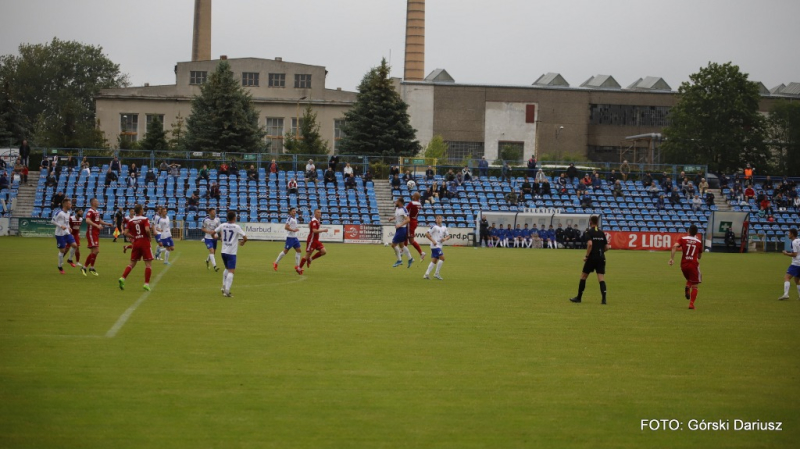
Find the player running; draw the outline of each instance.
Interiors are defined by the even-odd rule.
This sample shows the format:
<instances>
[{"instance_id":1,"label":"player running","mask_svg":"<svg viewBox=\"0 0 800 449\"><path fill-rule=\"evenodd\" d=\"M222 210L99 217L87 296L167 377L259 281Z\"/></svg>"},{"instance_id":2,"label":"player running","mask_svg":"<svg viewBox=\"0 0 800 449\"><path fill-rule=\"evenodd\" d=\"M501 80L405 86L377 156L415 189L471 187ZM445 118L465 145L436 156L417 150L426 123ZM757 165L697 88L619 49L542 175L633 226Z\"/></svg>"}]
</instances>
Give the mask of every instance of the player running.
<instances>
[{"instance_id":1,"label":"player running","mask_svg":"<svg viewBox=\"0 0 800 449\"><path fill-rule=\"evenodd\" d=\"M124 232L125 237L129 239L132 243L132 252L130 258L130 264L126 267L122 276L118 281L120 290L124 290L126 279L139 260L144 260L145 266L145 274L144 272L145 283L142 288L147 291L151 290L149 283L151 275L151 263L153 258L150 240L152 235L149 221L146 217L142 216L143 208L141 204L136 204L134 210L135 216L129 220Z\"/></svg>"},{"instance_id":2,"label":"player running","mask_svg":"<svg viewBox=\"0 0 800 449\"><path fill-rule=\"evenodd\" d=\"M161 214L162 206L156 206L155 213L152 222L153 229L155 233L155 240L157 244L156 251L154 258L156 260L162 260L160 256L164 250L163 245L161 242L161 237L159 223L161 219Z\"/></svg>"},{"instance_id":3,"label":"player running","mask_svg":"<svg viewBox=\"0 0 800 449\"><path fill-rule=\"evenodd\" d=\"M78 208L70 218L70 227L71 233L75 242L75 246L70 249L70 254L67 262L73 267L80 266L80 229L83 219L83 210Z\"/></svg>"},{"instance_id":4,"label":"player running","mask_svg":"<svg viewBox=\"0 0 800 449\"><path fill-rule=\"evenodd\" d=\"M128 224L136 215L134 208L129 210L129 215L123 218L123 235L127 241L132 244L127 245L123 245L123 253L126 253L127 250L133 248L133 244L132 240L128 240L128 236L127 238L124 231L128 226Z\"/></svg>"},{"instance_id":5,"label":"player running","mask_svg":"<svg viewBox=\"0 0 800 449\"><path fill-rule=\"evenodd\" d=\"M784 294L778 299L781 300L789 299L789 291L792 278L794 278L799 295L800 293L800 239L798 239L798 229L793 228L788 231L789 238L791 239L791 252L787 251L783 251L782 253L787 256L792 257L792 261L786 273L784 281Z\"/></svg>"},{"instance_id":6,"label":"player running","mask_svg":"<svg viewBox=\"0 0 800 449\"><path fill-rule=\"evenodd\" d=\"M406 246L410 243L417 251L420 255L420 260L424 260L426 253L423 252L419 244L415 240L415 234L418 224L418 216L422 206L420 202L420 196L419 192L412 193L412 199L406 206L409 216L408 236Z\"/></svg>"},{"instance_id":7,"label":"player running","mask_svg":"<svg viewBox=\"0 0 800 449\"><path fill-rule=\"evenodd\" d=\"M62 209L55 214L51 221L56 227L55 232L55 237L57 242L57 246L59 250L58 261L58 269L61 274L65 274L63 268L63 263L64 257L69 249L76 246L75 241L71 233L70 224L70 218L71 200L66 197L62 202Z\"/></svg>"},{"instance_id":8,"label":"player running","mask_svg":"<svg viewBox=\"0 0 800 449\"><path fill-rule=\"evenodd\" d=\"M302 257L301 250L301 246L297 234L299 231L298 223L296 217L296 208L292 207L289 210L289 214L284 228L287 232L287 236L284 249L278 256L276 260L273 264L273 269L277 272L280 260L288 253L289 249L294 248L296 252L295 257L295 264L294 269L298 274L302 274L302 271L299 266Z\"/></svg>"},{"instance_id":9,"label":"player running","mask_svg":"<svg viewBox=\"0 0 800 449\"><path fill-rule=\"evenodd\" d=\"M239 225L235 223L236 216L236 212L232 211L228 211L227 216L227 222L218 226L212 230L212 237L216 243L218 236L222 239L222 248L221 253L222 259L225 269L223 272L223 282L221 291L225 297L234 297L230 292L234 276L236 266L238 246L244 246L247 240L247 236ZM240 235L242 239L240 243L239 239Z\"/></svg>"},{"instance_id":10,"label":"player running","mask_svg":"<svg viewBox=\"0 0 800 449\"><path fill-rule=\"evenodd\" d=\"M215 272L219 271L216 262L215 255L217 248L217 240L214 236L214 230L218 228L221 223L219 217L216 216L216 209L211 207L208 211L209 215L203 219L202 230L205 234L204 242L207 248L209 253L205 261L207 269L210 269L209 261L213 267Z\"/></svg>"},{"instance_id":11,"label":"player running","mask_svg":"<svg viewBox=\"0 0 800 449\"><path fill-rule=\"evenodd\" d=\"M402 197L395 200L395 214L393 218L395 222L395 234L391 246L395 252L398 260L393 265L394 268L402 265L402 254L406 255L408 259L408 269L412 266L414 260L406 244L408 233L408 226L410 219L408 211L404 205L404 201Z\"/></svg>"},{"instance_id":12,"label":"player running","mask_svg":"<svg viewBox=\"0 0 800 449\"><path fill-rule=\"evenodd\" d=\"M164 249L164 265L170 265L169 260L170 254L174 249L174 243L171 234L171 220L169 217L167 208L161 207L160 218L158 228L160 228L160 234L161 238L160 242Z\"/></svg>"},{"instance_id":13,"label":"player running","mask_svg":"<svg viewBox=\"0 0 800 449\"><path fill-rule=\"evenodd\" d=\"M602 296L602 300L601 304L606 304L606 284L604 280L605 268L605 253L609 248L606 238L605 233L599 229L599 220L598 216L590 216L590 228L587 232L587 248L584 260L585 264L582 270L577 297L571 298L570 301L576 303L580 303L585 286L586 280L591 272L596 271Z\"/></svg>"},{"instance_id":14,"label":"player running","mask_svg":"<svg viewBox=\"0 0 800 449\"><path fill-rule=\"evenodd\" d=\"M324 246L320 240L320 234L328 232L328 228L320 228L321 224L320 220L322 214L320 209L315 209L313 217L309 225L309 234L307 239L306 252L305 256L300 263L300 270L302 275L304 264L307 264L309 268L312 260L322 257L326 255L326 251ZM317 254L313 254L315 250Z\"/></svg>"},{"instance_id":15,"label":"player running","mask_svg":"<svg viewBox=\"0 0 800 449\"><path fill-rule=\"evenodd\" d=\"M100 230L105 226L113 226L113 224L105 222L101 219L101 214L97 209L99 205L99 200L93 197L90 201L90 208L86 213L85 220L87 224L87 230L86 235L88 248L91 252L87 258L84 265L81 269L81 273L85 276L87 275L87 270L95 276L99 276L95 269L95 265L96 259L99 253Z\"/></svg>"},{"instance_id":16,"label":"player running","mask_svg":"<svg viewBox=\"0 0 800 449\"><path fill-rule=\"evenodd\" d=\"M693 224L689 228L689 235L681 237L679 241L673 245L671 252L671 257L668 264L672 266L674 262L674 256L678 248L682 249L681 269L686 280L685 291L685 299L690 300L689 309L695 309L694 304L697 297L699 284L702 282L702 275L699 269L699 261L703 253L703 249L702 242L696 236L698 231L697 226Z\"/></svg>"},{"instance_id":17,"label":"player running","mask_svg":"<svg viewBox=\"0 0 800 449\"><path fill-rule=\"evenodd\" d=\"M432 269L436 266L436 270L434 276L435 279L442 280L444 279L439 275L445 259L442 248L442 244L450 238L447 227L442 224L443 218L440 214L435 216L436 224L430 228L426 235L430 242L431 252L431 260L423 278L427 280Z\"/></svg>"}]
</instances>

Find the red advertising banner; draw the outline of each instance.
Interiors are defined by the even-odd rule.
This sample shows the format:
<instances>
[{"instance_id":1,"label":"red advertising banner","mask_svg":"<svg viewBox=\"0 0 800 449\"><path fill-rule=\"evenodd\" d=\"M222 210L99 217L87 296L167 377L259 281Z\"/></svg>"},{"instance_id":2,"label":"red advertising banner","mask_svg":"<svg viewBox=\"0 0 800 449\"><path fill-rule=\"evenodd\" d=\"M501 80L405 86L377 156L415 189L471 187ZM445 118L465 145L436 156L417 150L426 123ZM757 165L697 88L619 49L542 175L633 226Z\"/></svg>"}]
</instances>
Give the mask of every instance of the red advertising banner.
<instances>
[{"instance_id":1,"label":"red advertising banner","mask_svg":"<svg viewBox=\"0 0 800 449\"><path fill-rule=\"evenodd\" d=\"M378 225L344 225L344 243L362 243L373 244L382 242L383 232L382 226Z\"/></svg>"},{"instance_id":2,"label":"red advertising banner","mask_svg":"<svg viewBox=\"0 0 800 449\"><path fill-rule=\"evenodd\" d=\"M659 251L668 251L683 236L688 234L677 233L638 232L610 231L606 231L606 236L611 250L636 250ZM702 235L698 233L697 237L702 240Z\"/></svg>"}]
</instances>

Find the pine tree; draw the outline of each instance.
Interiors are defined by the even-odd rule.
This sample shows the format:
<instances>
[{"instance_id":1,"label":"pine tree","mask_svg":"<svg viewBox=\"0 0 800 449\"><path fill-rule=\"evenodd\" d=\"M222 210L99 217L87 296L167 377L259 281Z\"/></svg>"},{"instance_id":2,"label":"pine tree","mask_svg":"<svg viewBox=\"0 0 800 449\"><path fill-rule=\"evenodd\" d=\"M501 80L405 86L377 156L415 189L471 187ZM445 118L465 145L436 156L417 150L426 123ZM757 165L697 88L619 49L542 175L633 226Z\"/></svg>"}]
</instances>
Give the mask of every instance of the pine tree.
<instances>
[{"instance_id":1,"label":"pine tree","mask_svg":"<svg viewBox=\"0 0 800 449\"><path fill-rule=\"evenodd\" d=\"M286 153L293 154L328 154L328 142L322 139L319 132L320 126L317 121L317 113L314 112L309 104L305 109L301 121L297 138L291 131L286 133L284 140L284 148Z\"/></svg>"},{"instance_id":2,"label":"pine tree","mask_svg":"<svg viewBox=\"0 0 800 449\"><path fill-rule=\"evenodd\" d=\"M426 160L425 164L431 165L445 163L447 163L447 156L448 144L443 139L442 135L435 135L428 144L423 154Z\"/></svg>"},{"instance_id":3,"label":"pine tree","mask_svg":"<svg viewBox=\"0 0 800 449\"><path fill-rule=\"evenodd\" d=\"M263 139L266 133L258 124L258 114L253 107L251 95L235 80L228 61L223 61L218 65L216 70L201 87L201 94L193 99L191 116L187 120L186 148L193 151L254 152L265 148Z\"/></svg>"},{"instance_id":4,"label":"pine tree","mask_svg":"<svg viewBox=\"0 0 800 449\"><path fill-rule=\"evenodd\" d=\"M168 141L168 148L172 151L184 151L185 147L185 138L186 134L185 125L185 121L179 112L171 126L170 137Z\"/></svg>"},{"instance_id":5,"label":"pine tree","mask_svg":"<svg viewBox=\"0 0 800 449\"><path fill-rule=\"evenodd\" d=\"M407 110L408 106L394 89L389 78L390 67L384 58L379 66L371 69L364 77L358 88L358 93L355 105L345 114L344 137L340 142L342 154L388 155L395 156L411 156L420 152L421 148L416 138L416 132L411 126Z\"/></svg>"},{"instance_id":6,"label":"pine tree","mask_svg":"<svg viewBox=\"0 0 800 449\"><path fill-rule=\"evenodd\" d=\"M148 125L145 137L140 143L140 148L144 150L159 151L164 151L170 149L166 137L166 133L164 130L162 121L158 117L154 117Z\"/></svg>"}]
</instances>

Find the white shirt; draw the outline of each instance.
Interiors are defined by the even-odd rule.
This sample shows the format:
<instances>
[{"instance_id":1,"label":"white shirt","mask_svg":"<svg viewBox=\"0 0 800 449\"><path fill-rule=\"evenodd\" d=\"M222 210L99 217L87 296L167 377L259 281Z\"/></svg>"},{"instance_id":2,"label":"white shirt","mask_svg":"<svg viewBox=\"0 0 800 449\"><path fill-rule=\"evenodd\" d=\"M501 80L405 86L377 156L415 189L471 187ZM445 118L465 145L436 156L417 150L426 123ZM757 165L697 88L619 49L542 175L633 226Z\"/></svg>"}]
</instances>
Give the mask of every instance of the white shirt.
<instances>
[{"instance_id":1,"label":"white shirt","mask_svg":"<svg viewBox=\"0 0 800 449\"><path fill-rule=\"evenodd\" d=\"M399 225L405 221L405 218L409 216L407 209L404 207L396 207L395 212L395 225Z\"/></svg>"},{"instance_id":2,"label":"white shirt","mask_svg":"<svg viewBox=\"0 0 800 449\"><path fill-rule=\"evenodd\" d=\"M167 217L162 217L159 221L157 226L160 230L160 234L162 239L171 238L171 221L168 215Z\"/></svg>"},{"instance_id":3,"label":"white shirt","mask_svg":"<svg viewBox=\"0 0 800 449\"><path fill-rule=\"evenodd\" d=\"M314 164L307 164L306 167L306 171L315 171L316 169Z\"/></svg>"},{"instance_id":4,"label":"white shirt","mask_svg":"<svg viewBox=\"0 0 800 449\"><path fill-rule=\"evenodd\" d=\"M153 218L153 222L154 230L157 235L160 235L161 232L159 224L161 219L161 217L157 215Z\"/></svg>"},{"instance_id":5,"label":"white shirt","mask_svg":"<svg viewBox=\"0 0 800 449\"><path fill-rule=\"evenodd\" d=\"M213 219L207 216L203 221L203 226L202 224L203 229L210 230L215 230L220 226L221 222L219 217L217 216ZM213 235L207 232L205 235L205 239L212 239Z\"/></svg>"},{"instance_id":6,"label":"white shirt","mask_svg":"<svg viewBox=\"0 0 800 449\"><path fill-rule=\"evenodd\" d=\"M239 225L234 223L224 223L215 228L215 231L222 241L222 248L221 252L224 254L233 255L237 254L239 244L239 236L245 236L245 233Z\"/></svg>"},{"instance_id":7,"label":"white shirt","mask_svg":"<svg viewBox=\"0 0 800 449\"><path fill-rule=\"evenodd\" d=\"M65 212L63 209L56 213L50 222L56 225L55 236L64 236L70 234L70 212Z\"/></svg>"},{"instance_id":8,"label":"white shirt","mask_svg":"<svg viewBox=\"0 0 800 449\"><path fill-rule=\"evenodd\" d=\"M791 265L798 266L800 266L800 238L796 238L798 239L793 240L791 245L792 247L792 252L796 253L797 255L792 258L792 262Z\"/></svg>"},{"instance_id":9,"label":"white shirt","mask_svg":"<svg viewBox=\"0 0 800 449\"><path fill-rule=\"evenodd\" d=\"M448 231L446 226L442 225L442 226L435 225L430 228L429 233L432 238L430 245L430 249L442 249L442 241L445 237L449 235Z\"/></svg>"},{"instance_id":10,"label":"white shirt","mask_svg":"<svg viewBox=\"0 0 800 449\"><path fill-rule=\"evenodd\" d=\"M343 170L343 172L345 175L349 175L353 173L353 171L352 167L346 166L345 166Z\"/></svg>"},{"instance_id":11,"label":"white shirt","mask_svg":"<svg viewBox=\"0 0 800 449\"><path fill-rule=\"evenodd\" d=\"M298 224L296 218L292 218L293 217L289 216L286 223L290 229L296 229L298 228ZM287 231L287 238L297 238L297 232L289 231Z\"/></svg>"}]
</instances>

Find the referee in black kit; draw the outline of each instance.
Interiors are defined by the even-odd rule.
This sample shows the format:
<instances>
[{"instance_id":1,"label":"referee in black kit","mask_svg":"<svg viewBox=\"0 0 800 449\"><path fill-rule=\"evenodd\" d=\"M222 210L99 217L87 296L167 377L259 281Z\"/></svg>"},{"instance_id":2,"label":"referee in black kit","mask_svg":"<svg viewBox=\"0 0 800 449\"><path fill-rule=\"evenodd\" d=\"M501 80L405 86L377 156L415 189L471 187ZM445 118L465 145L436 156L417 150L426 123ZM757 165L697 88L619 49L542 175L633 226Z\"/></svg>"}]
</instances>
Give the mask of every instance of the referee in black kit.
<instances>
[{"instance_id":1,"label":"referee in black kit","mask_svg":"<svg viewBox=\"0 0 800 449\"><path fill-rule=\"evenodd\" d=\"M596 216L590 216L590 228L586 234L586 243L587 247L584 259L584 266L582 270L577 297L571 298L570 301L574 303L580 303L585 286L586 280L591 272L596 271L602 296L602 304L606 304L606 284L604 280L605 268L605 253L608 249L608 243L604 232L599 229L599 218Z\"/></svg>"}]
</instances>

